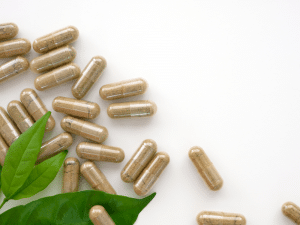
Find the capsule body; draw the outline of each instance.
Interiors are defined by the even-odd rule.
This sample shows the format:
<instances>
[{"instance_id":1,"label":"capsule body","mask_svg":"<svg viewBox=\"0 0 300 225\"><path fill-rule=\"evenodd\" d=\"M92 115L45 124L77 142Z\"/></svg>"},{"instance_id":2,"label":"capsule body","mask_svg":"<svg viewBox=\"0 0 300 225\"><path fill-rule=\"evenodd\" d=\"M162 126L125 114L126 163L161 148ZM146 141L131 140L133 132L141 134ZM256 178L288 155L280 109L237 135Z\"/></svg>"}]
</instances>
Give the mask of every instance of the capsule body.
<instances>
[{"instance_id":1,"label":"capsule body","mask_svg":"<svg viewBox=\"0 0 300 225\"><path fill-rule=\"evenodd\" d=\"M78 192L76 191L78 191L80 170L80 165L79 160L73 157L70 157L66 159L64 163L64 171L63 184L63 188L62 193Z\"/></svg>"},{"instance_id":2,"label":"capsule body","mask_svg":"<svg viewBox=\"0 0 300 225\"><path fill-rule=\"evenodd\" d=\"M3 107L0 107L0 134L8 145L11 146L12 143L19 137L21 133L20 132L11 119Z\"/></svg>"},{"instance_id":3,"label":"capsule body","mask_svg":"<svg viewBox=\"0 0 300 225\"><path fill-rule=\"evenodd\" d=\"M240 225L244 225L246 224L246 220L244 216L239 214L229 213L220 212L216 212L202 211L204 212L199 213L197 217L197 221L199 225Z\"/></svg>"},{"instance_id":4,"label":"capsule body","mask_svg":"<svg viewBox=\"0 0 300 225\"><path fill-rule=\"evenodd\" d=\"M110 194L116 194L115 190L113 188L110 184L105 176L96 166L93 162L88 161L84 163L83 163L80 168L80 171L84 177L94 190L97 190L106 192Z\"/></svg>"},{"instance_id":5,"label":"capsule body","mask_svg":"<svg viewBox=\"0 0 300 225\"><path fill-rule=\"evenodd\" d=\"M156 153L157 151L157 146L156 142L150 139L145 139L142 143L132 157L127 163L121 172L121 178L124 182L129 183L133 182L136 180L143 170L152 159Z\"/></svg>"},{"instance_id":6,"label":"capsule body","mask_svg":"<svg viewBox=\"0 0 300 225\"><path fill-rule=\"evenodd\" d=\"M13 39L8 41L2 42L0 42L0 58L6 58L14 56L19 55L27 54L30 50L31 48L31 44L28 40L24 38L19 38L21 39Z\"/></svg>"},{"instance_id":7,"label":"capsule body","mask_svg":"<svg viewBox=\"0 0 300 225\"><path fill-rule=\"evenodd\" d=\"M29 113L33 118L36 121L48 112L48 111L44 104L37 94L33 89L27 88L23 90L20 95L20 99L23 104ZM51 131L55 126L55 121L53 117L51 116L50 116L47 122L46 127L46 131Z\"/></svg>"},{"instance_id":8,"label":"capsule body","mask_svg":"<svg viewBox=\"0 0 300 225\"><path fill-rule=\"evenodd\" d=\"M11 38L15 37L18 33L18 26L16 24L12 23L3 23L5 24L0 24L0 40L10 39Z\"/></svg>"},{"instance_id":9,"label":"capsule body","mask_svg":"<svg viewBox=\"0 0 300 225\"><path fill-rule=\"evenodd\" d=\"M283 204L282 209L283 214L288 217L297 224L300 224L300 207L295 204L291 202L285 202L287 203Z\"/></svg>"},{"instance_id":10,"label":"capsule body","mask_svg":"<svg viewBox=\"0 0 300 225\"><path fill-rule=\"evenodd\" d=\"M112 118L123 118L130 117L128 118L135 117L143 117L152 116L156 113L157 109L157 107L155 103L151 101L143 100L139 101L129 102L119 103L115 103L108 106L107 112L108 116Z\"/></svg>"},{"instance_id":11,"label":"capsule body","mask_svg":"<svg viewBox=\"0 0 300 225\"><path fill-rule=\"evenodd\" d=\"M38 73L40 73L51 70L60 66L67 64L71 62L75 59L76 55L76 51L74 47L70 46L64 46L60 48L49 52L33 59L30 64L30 68L33 72Z\"/></svg>"},{"instance_id":12,"label":"capsule body","mask_svg":"<svg viewBox=\"0 0 300 225\"><path fill-rule=\"evenodd\" d=\"M103 206L97 205L91 208L89 212L89 217L93 224L96 225L115 225L114 221L111 218Z\"/></svg>"},{"instance_id":13,"label":"capsule body","mask_svg":"<svg viewBox=\"0 0 300 225\"><path fill-rule=\"evenodd\" d=\"M96 142L101 143L107 139L108 133L107 129L105 127L86 121L75 118L70 116L67 116L62 119L61 124L62 129L66 131L83 137Z\"/></svg>"},{"instance_id":14,"label":"capsule body","mask_svg":"<svg viewBox=\"0 0 300 225\"><path fill-rule=\"evenodd\" d=\"M214 166L207 156L203 149L199 147L195 146L191 148L189 152L189 156L191 160L206 183L211 190L216 191L220 189L223 185L223 180Z\"/></svg>"},{"instance_id":15,"label":"capsule body","mask_svg":"<svg viewBox=\"0 0 300 225\"><path fill-rule=\"evenodd\" d=\"M4 164L5 157L8 149L9 148L2 137L0 135L0 165L3 166Z\"/></svg>"},{"instance_id":16,"label":"capsule body","mask_svg":"<svg viewBox=\"0 0 300 225\"><path fill-rule=\"evenodd\" d=\"M98 104L97 103L81 100L74 99L65 97L57 97L53 100L52 105L53 109L57 112L59 112L67 114L72 116L90 119L93 119L97 117L100 113L100 108Z\"/></svg>"},{"instance_id":17,"label":"capsule body","mask_svg":"<svg viewBox=\"0 0 300 225\"><path fill-rule=\"evenodd\" d=\"M27 59L23 57L20 56L0 66L0 83L5 81L12 77L13 77L25 71L29 68L29 63Z\"/></svg>"},{"instance_id":18,"label":"capsule body","mask_svg":"<svg viewBox=\"0 0 300 225\"><path fill-rule=\"evenodd\" d=\"M80 77L73 86L72 89L72 93L75 98L80 99L84 97L90 89L92 86L98 79L101 75L106 66L106 61L103 57L99 56L94 56L82 72Z\"/></svg>"},{"instance_id":19,"label":"capsule body","mask_svg":"<svg viewBox=\"0 0 300 225\"><path fill-rule=\"evenodd\" d=\"M64 28L41 37L36 39L33 43L33 48L36 52L40 53L44 53L49 52L49 51L71 43L77 40L78 36L79 36L79 32L77 28L73 26L69 26L65 28Z\"/></svg>"}]
</instances>

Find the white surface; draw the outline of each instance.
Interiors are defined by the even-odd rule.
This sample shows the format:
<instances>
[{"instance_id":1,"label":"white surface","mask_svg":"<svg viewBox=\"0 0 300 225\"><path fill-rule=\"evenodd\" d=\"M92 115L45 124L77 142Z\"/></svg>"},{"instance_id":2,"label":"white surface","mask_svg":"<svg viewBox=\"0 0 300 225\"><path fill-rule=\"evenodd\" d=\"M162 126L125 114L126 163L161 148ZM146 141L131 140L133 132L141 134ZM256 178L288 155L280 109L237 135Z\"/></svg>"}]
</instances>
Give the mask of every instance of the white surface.
<instances>
[{"instance_id":1,"label":"white surface","mask_svg":"<svg viewBox=\"0 0 300 225\"><path fill-rule=\"evenodd\" d=\"M69 25L75 25L80 30L80 37L74 45L78 54L75 62L83 69L92 56L101 55L107 59L108 65L103 75L84 99L99 103L102 112L95 122L107 127L110 136L104 144L121 147L126 152L126 158L121 164L99 163L101 169L119 194L137 198L130 184L123 183L118 174L143 140L149 138L157 142L159 150L170 153L171 162L153 189L158 195L139 216L136 225L171 224L196 225L196 215L203 210L209 210L241 213L247 218L247 224L282 225L294 224L281 213L281 205L288 200L300 205L299 146L300 126L300 28L300 2L295 0L209 1L100 1L9 1L0 2L1 22L15 22L19 27L18 37L24 37L31 41L43 35ZM105 84L135 77L144 77L150 85L145 95L125 100L149 99L157 103L158 111L154 118L113 120L106 115L108 103L100 98L98 92L101 86ZM212 192L206 186L189 159L187 150L194 145L202 146L224 179L224 186L219 192ZM29 72L0 85L0 105L6 107L11 100L18 99L21 91L27 87L33 88L34 79L37 75ZM21 204L61 192L62 172L45 191L29 199L9 202L0 212ZM52 101L57 95L71 97L71 83L39 93L50 111ZM55 130L48 135L52 137L63 131L59 124L64 115L52 112L57 124ZM84 139L77 137L67 156L76 156L75 146ZM89 189L89 185L82 178L79 190ZM38 55L32 50L28 57L32 59Z\"/></svg>"}]
</instances>

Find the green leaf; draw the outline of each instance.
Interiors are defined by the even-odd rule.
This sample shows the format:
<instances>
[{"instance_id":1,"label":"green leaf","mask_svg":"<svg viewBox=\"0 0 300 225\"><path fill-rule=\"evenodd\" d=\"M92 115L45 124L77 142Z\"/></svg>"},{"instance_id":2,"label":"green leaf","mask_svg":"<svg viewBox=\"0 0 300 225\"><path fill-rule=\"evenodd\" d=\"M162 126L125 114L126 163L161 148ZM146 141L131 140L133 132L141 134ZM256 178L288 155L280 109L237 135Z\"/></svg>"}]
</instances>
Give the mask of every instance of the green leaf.
<instances>
[{"instance_id":1,"label":"green leaf","mask_svg":"<svg viewBox=\"0 0 300 225\"><path fill-rule=\"evenodd\" d=\"M123 196L114 195L99 191L86 191L71 193L61 194L54 196L43 198L32 202L24 206L18 206L7 211L0 215L1 225L10 225L14 224L23 225L34 224L43 225L93 225L89 218L89 210L95 205L102 205L106 210L114 221L116 225L133 225L139 214L155 196L157 194L155 193L143 199L136 199Z\"/></svg>"},{"instance_id":2,"label":"green leaf","mask_svg":"<svg viewBox=\"0 0 300 225\"><path fill-rule=\"evenodd\" d=\"M2 166L0 164L0 191L1 189L1 176Z\"/></svg>"}]
</instances>

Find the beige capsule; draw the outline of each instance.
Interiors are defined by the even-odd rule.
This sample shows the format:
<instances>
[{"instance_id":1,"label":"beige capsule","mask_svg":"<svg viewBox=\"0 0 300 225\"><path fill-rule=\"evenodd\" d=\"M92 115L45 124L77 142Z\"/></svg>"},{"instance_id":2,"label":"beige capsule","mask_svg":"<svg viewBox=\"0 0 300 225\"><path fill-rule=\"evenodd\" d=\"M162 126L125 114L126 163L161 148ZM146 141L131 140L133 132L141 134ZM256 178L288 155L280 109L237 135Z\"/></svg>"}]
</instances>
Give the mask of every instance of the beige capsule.
<instances>
[{"instance_id":1,"label":"beige capsule","mask_svg":"<svg viewBox=\"0 0 300 225\"><path fill-rule=\"evenodd\" d=\"M197 221L199 225L220 225L218 224L227 225L244 225L246 224L246 220L244 216L240 214L229 213L221 212L217 212L203 211L197 215Z\"/></svg>"},{"instance_id":2,"label":"beige capsule","mask_svg":"<svg viewBox=\"0 0 300 225\"><path fill-rule=\"evenodd\" d=\"M3 107L0 107L0 134L4 139L6 143L10 146L20 135L21 134L20 132L5 110Z\"/></svg>"},{"instance_id":3,"label":"beige capsule","mask_svg":"<svg viewBox=\"0 0 300 225\"><path fill-rule=\"evenodd\" d=\"M4 64L0 66L0 83L5 81L25 71L29 68L29 63L27 59L23 57L19 56L12 60L11 60Z\"/></svg>"},{"instance_id":4,"label":"beige capsule","mask_svg":"<svg viewBox=\"0 0 300 225\"><path fill-rule=\"evenodd\" d=\"M153 158L157 151L157 146L156 142L150 139L145 139L142 143L131 158L127 163L121 172L121 178L124 182L129 183L133 182L136 180L143 170L147 165Z\"/></svg>"},{"instance_id":5,"label":"beige capsule","mask_svg":"<svg viewBox=\"0 0 300 225\"><path fill-rule=\"evenodd\" d=\"M94 190L97 190L106 192L110 194L116 194L116 192L110 184L104 174L100 171L93 162L88 161L84 163L83 163L80 168L80 171L84 177Z\"/></svg>"},{"instance_id":6,"label":"beige capsule","mask_svg":"<svg viewBox=\"0 0 300 225\"><path fill-rule=\"evenodd\" d=\"M93 224L96 225L115 225L114 221L111 218L103 206L97 205L91 208L89 212L89 217Z\"/></svg>"},{"instance_id":7,"label":"beige capsule","mask_svg":"<svg viewBox=\"0 0 300 225\"><path fill-rule=\"evenodd\" d=\"M26 54L30 51L31 47L31 43L26 39L25 38L22 38L18 39L13 39L8 41L2 42L0 42L0 58L6 58L14 56Z\"/></svg>"},{"instance_id":8,"label":"beige capsule","mask_svg":"<svg viewBox=\"0 0 300 225\"><path fill-rule=\"evenodd\" d=\"M40 91L44 91L45 90L62 84L72 80L77 79L80 75L80 70L79 66L74 63L69 63L69 64L62 66L44 74L37 77L35 80L34 84L36 89Z\"/></svg>"},{"instance_id":9,"label":"beige capsule","mask_svg":"<svg viewBox=\"0 0 300 225\"><path fill-rule=\"evenodd\" d=\"M285 202L287 203L283 204L282 209L283 214L288 217L297 224L300 224L300 207L295 204L291 202Z\"/></svg>"},{"instance_id":10,"label":"beige capsule","mask_svg":"<svg viewBox=\"0 0 300 225\"><path fill-rule=\"evenodd\" d=\"M100 113L100 108L98 104L97 103L81 100L74 99L65 97L61 97L59 96L54 99L52 103L52 106L55 111L58 112L64 113L72 116L90 119L93 119L97 117Z\"/></svg>"},{"instance_id":11,"label":"beige capsule","mask_svg":"<svg viewBox=\"0 0 300 225\"><path fill-rule=\"evenodd\" d=\"M63 184L63 188L62 193L64 193L77 192L78 190L79 183L80 169L80 165L79 160L73 157L70 157L66 159L64 163L64 171Z\"/></svg>"},{"instance_id":12,"label":"beige capsule","mask_svg":"<svg viewBox=\"0 0 300 225\"><path fill-rule=\"evenodd\" d=\"M0 165L2 166L4 165L4 161L6 156L7 151L9 148L2 137L0 135Z\"/></svg>"},{"instance_id":13,"label":"beige capsule","mask_svg":"<svg viewBox=\"0 0 300 225\"><path fill-rule=\"evenodd\" d=\"M77 28L73 26L70 26L66 27L46 35L36 39L33 43L33 48L36 52L41 53L46 53L53 49L59 48L60 47L71 43L77 40L79 35L79 32Z\"/></svg>"},{"instance_id":14,"label":"beige capsule","mask_svg":"<svg viewBox=\"0 0 300 225\"><path fill-rule=\"evenodd\" d=\"M223 180L214 166L202 148L195 146L191 148L189 152L189 156L191 160L197 169L199 173L206 183L211 190L216 191L220 189L223 185Z\"/></svg>"},{"instance_id":15,"label":"beige capsule","mask_svg":"<svg viewBox=\"0 0 300 225\"><path fill-rule=\"evenodd\" d=\"M97 124L86 121L69 116L67 116L62 119L61 124L62 129L66 131L83 137L96 142L101 143L106 140L108 136L108 132L106 128Z\"/></svg>"},{"instance_id":16,"label":"beige capsule","mask_svg":"<svg viewBox=\"0 0 300 225\"><path fill-rule=\"evenodd\" d=\"M42 116L48 112L47 108L34 90L29 88L27 88L23 90L20 95L20 99L23 104L29 113L33 118L36 121L42 117ZM46 131L51 131L55 126L55 121L53 117L51 115L47 122L46 127Z\"/></svg>"},{"instance_id":17,"label":"beige capsule","mask_svg":"<svg viewBox=\"0 0 300 225\"><path fill-rule=\"evenodd\" d=\"M19 30L17 25L14 23L2 23L4 24L0 24L0 40L9 39L14 37L18 34L18 30Z\"/></svg>"},{"instance_id":18,"label":"beige capsule","mask_svg":"<svg viewBox=\"0 0 300 225\"><path fill-rule=\"evenodd\" d=\"M80 77L73 86L72 89L72 93L75 98L80 99L84 97L96 81L98 80L106 66L106 61L103 57L99 56L94 56L91 60L87 65L82 72Z\"/></svg>"}]
</instances>

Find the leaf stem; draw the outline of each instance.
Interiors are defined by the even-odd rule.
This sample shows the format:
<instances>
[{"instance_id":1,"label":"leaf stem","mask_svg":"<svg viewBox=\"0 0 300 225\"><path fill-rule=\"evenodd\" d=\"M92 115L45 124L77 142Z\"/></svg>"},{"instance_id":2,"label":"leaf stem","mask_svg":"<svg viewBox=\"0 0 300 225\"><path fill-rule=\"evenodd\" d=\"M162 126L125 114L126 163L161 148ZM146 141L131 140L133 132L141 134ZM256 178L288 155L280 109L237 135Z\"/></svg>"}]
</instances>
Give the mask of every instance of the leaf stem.
<instances>
[{"instance_id":1,"label":"leaf stem","mask_svg":"<svg viewBox=\"0 0 300 225\"><path fill-rule=\"evenodd\" d=\"M6 198L5 198L0 206L0 210L6 202L10 200Z\"/></svg>"}]
</instances>

